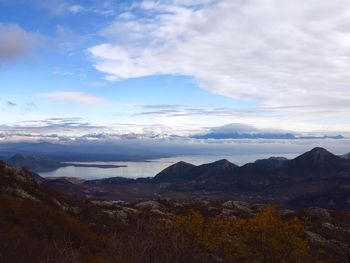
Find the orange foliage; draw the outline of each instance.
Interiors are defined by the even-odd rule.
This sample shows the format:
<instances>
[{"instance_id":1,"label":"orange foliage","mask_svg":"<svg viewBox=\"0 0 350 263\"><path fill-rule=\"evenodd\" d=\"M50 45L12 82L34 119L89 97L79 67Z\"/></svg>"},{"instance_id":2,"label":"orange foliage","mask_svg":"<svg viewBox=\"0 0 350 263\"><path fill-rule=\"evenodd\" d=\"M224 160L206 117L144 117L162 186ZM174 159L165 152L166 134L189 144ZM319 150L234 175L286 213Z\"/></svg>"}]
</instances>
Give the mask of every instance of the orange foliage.
<instances>
[{"instance_id":1,"label":"orange foliage","mask_svg":"<svg viewBox=\"0 0 350 263\"><path fill-rule=\"evenodd\" d=\"M185 236L195 239L201 243L208 253L215 255L227 262L245 262L249 263L260 262L278 263L289 262L287 263L307 262L309 249L308 244L303 238L303 228L301 222L295 218L284 222L280 217L277 210L271 206L259 212L256 217L249 219L244 219L216 218L205 220L197 211L186 216L176 216L176 229L177 236L180 233Z\"/></svg>"}]
</instances>

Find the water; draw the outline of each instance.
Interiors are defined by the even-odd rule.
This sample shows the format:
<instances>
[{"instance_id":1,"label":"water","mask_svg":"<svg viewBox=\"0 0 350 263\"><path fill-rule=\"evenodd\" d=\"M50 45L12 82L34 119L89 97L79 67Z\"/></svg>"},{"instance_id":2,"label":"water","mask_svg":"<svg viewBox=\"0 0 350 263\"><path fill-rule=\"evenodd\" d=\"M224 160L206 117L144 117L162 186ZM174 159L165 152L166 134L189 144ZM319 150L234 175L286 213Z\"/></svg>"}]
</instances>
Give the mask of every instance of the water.
<instances>
[{"instance_id":1,"label":"water","mask_svg":"<svg viewBox=\"0 0 350 263\"><path fill-rule=\"evenodd\" d=\"M249 155L241 155L219 156L203 155L179 156L167 158L163 158L142 162L78 162L82 164L100 164L121 165L125 165L128 167L110 168L82 167L69 166L60 168L54 171L39 173L43 177L77 177L85 179L96 179L114 177L136 178L141 177L152 177L167 167L179 161L183 161L197 165L213 162L222 159L226 159L238 165L242 165L246 163L255 161L256 160L271 157L266 154L251 154ZM281 156L288 158L292 158L296 156L295 154L285 154Z\"/></svg>"}]
</instances>

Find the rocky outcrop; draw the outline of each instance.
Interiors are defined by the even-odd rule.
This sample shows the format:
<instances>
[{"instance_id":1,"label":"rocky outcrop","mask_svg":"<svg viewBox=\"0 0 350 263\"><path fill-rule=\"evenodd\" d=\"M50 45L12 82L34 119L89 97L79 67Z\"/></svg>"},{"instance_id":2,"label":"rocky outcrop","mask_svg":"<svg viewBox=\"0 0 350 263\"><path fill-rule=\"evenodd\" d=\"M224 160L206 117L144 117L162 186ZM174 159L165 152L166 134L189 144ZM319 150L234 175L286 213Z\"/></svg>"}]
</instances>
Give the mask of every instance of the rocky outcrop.
<instances>
[{"instance_id":1,"label":"rocky outcrop","mask_svg":"<svg viewBox=\"0 0 350 263\"><path fill-rule=\"evenodd\" d=\"M224 203L223 202L222 207L223 207L230 210L235 214L251 215L253 212L254 211L250 208L248 203L240 201L228 201Z\"/></svg>"},{"instance_id":2,"label":"rocky outcrop","mask_svg":"<svg viewBox=\"0 0 350 263\"><path fill-rule=\"evenodd\" d=\"M156 201L144 201L146 202L141 202L136 204L135 207L135 208L143 210L160 210L161 212L161 207L162 207L160 203Z\"/></svg>"},{"instance_id":3,"label":"rocky outcrop","mask_svg":"<svg viewBox=\"0 0 350 263\"><path fill-rule=\"evenodd\" d=\"M306 210L307 217L308 215L311 219L316 220L325 221L330 220L331 217L329 211L328 213L327 209L316 207L312 207Z\"/></svg>"}]
</instances>

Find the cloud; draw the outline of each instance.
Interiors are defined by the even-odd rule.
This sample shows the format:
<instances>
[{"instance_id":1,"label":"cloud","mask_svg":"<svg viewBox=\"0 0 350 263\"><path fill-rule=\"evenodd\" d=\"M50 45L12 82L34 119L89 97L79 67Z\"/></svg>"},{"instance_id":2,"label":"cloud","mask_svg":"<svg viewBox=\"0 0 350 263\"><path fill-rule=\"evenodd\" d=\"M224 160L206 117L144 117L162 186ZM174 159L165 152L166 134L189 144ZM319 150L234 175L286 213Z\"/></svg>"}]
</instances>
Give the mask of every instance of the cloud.
<instances>
[{"instance_id":1,"label":"cloud","mask_svg":"<svg viewBox=\"0 0 350 263\"><path fill-rule=\"evenodd\" d=\"M13 107L18 105L14 102L10 101L6 101L7 106Z\"/></svg>"},{"instance_id":2,"label":"cloud","mask_svg":"<svg viewBox=\"0 0 350 263\"><path fill-rule=\"evenodd\" d=\"M73 103L88 105L97 105L103 103L104 101L102 98L89 94L81 92L68 92L59 91L50 93L45 93L37 94L42 98L60 102Z\"/></svg>"},{"instance_id":3,"label":"cloud","mask_svg":"<svg viewBox=\"0 0 350 263\"><path fill-rule=\"evenodd\" d=\"M43 41L43 37L38 33L31 32L27 32L17 25L13 24L6 24L0 23L0 65L2 64L11 62L31 52Z\"/></svg>"},{"instance_id":4,"label":"cloud","mask_svg":"<svg viewBox=\"0 0 350 263\"><path fill-rule=\"evenodd\" d=\"M50 13L52 15L56 16L60 16L68 14L75 14L83 12L85 10L84 6L77 4L72 4L68 2L70 1L60 0L35 0L34 2L37 7L44 9Z\"/></svg>"},{"instance_id":5,"label":"cloud","mask_svg":"<svg viewBox=\"0 0 350 263\"><path fill-rule=\"evenodd\" d=\"M89 51L95 61L95 68L106 74L107 80L115 80L164 74L192 76L202 88L214 93L234 98L255 100L266 108L273 108L278 112L295 115L292 110L285 109L294 107L301 108L311 114L321 111L326 107L332 110L332 114L343 114L349 117L349 113L344 113L344 109L350 102L350 92L348 88L350 76L350 3L345 0L336 0L331 2L311 0L306 2L301 0L286 1L272 0L259 0L237 1L228 0L212 1L191 1L190 5L182 1L144 1L137 5L130 11L131 15L118 18L101 32L107 41L91 47Z\"/></svg>"},{"instance_id":6,"label":"cloud","mask_svg":"<svg viewBox=\"0 0 350 263\"><path fill-rule=\"evenodd\" d=\"M46 10L50 15L55 16L75 15L85 13L96 15L109 17L110 16L114 16L118 11L118 7L126 5L121 1L109 0L105 0L79 1L57 0L33 0L36 7Z\"/></svg>"},{"instance_id":7,"label":"cloud","mask_svg":"<svg viewBox=\"0 0 350 263\"><path fill-rule=\"evenodd\" d=\"M108 129L104 126L98 125L94 125L80 118L74 117L55 117L51 118L34 120L22 121L19 123L11 125L0 125L0 135L3 141L52 141L61 142L74 141L80 137L85 138L86 134L101 132L103 132Z\"/></svg>"},{"instance_id":8,"label":"cloud","mask_svg":"<svg viewBox=\"0 0 350 263\"><path fill-rule=\"evenodd\" d=\"M74 13L78 13L83 11L84 9L84 7L80 5L71 5L73 6L69 6L68 9L70 12Z\"/></svg>"},{"instance_id":9,"label":"cloud","mask_svg":"<svg viewBox=\"0 0 350 263\"><path fill-rule=\"evenodd\" d=\"M75 75L75 73L68 71L54 70L52 73L55 75L67 76L71 76Z\"/></svg>"}]
</instances>

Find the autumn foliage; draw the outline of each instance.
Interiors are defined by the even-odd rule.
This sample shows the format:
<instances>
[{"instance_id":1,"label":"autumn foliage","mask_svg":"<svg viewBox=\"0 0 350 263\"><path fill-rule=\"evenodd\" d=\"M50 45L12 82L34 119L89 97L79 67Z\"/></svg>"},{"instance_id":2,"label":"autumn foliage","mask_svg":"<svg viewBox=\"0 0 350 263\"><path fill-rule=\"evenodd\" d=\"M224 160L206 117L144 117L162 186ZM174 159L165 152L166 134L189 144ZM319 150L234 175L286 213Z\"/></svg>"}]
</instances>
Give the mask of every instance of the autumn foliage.
<instances>
[{"instance_id":1,"label":"autumn foliage","mask_svg":"<svg viewBox=\"0 0 350 263\"><path fill-rule=\"evenodd\" d=\"M19 172L0 163L0 174L5 173L10 176L0 177L0 263L137 263L201 263L212 262L235 263L324 263L347 262L348 255L342 249L337 256L332 252L310 246L305 236L305 226L312 230L313 225L320 229L322 225L311 224L303 215L286 219L281 217L278 209L272 206L267 206L247 216L241 217L217 215L208 212L208 210L195 203L181 209L170 208L172 203L162 202L163 206L168 207L171 212L156 214L146 210L139 210L133 215L128 215L127 220L120 220L104 211L117 211L122 207L97 205L85 200L71 200L39 185L32 180L27 179L25 170ZM340 239L347 243L347 235ZM68 206L75 209L67 210ZM349 218L342 215L341 218Z\"/></svg>"}]
</instances>

